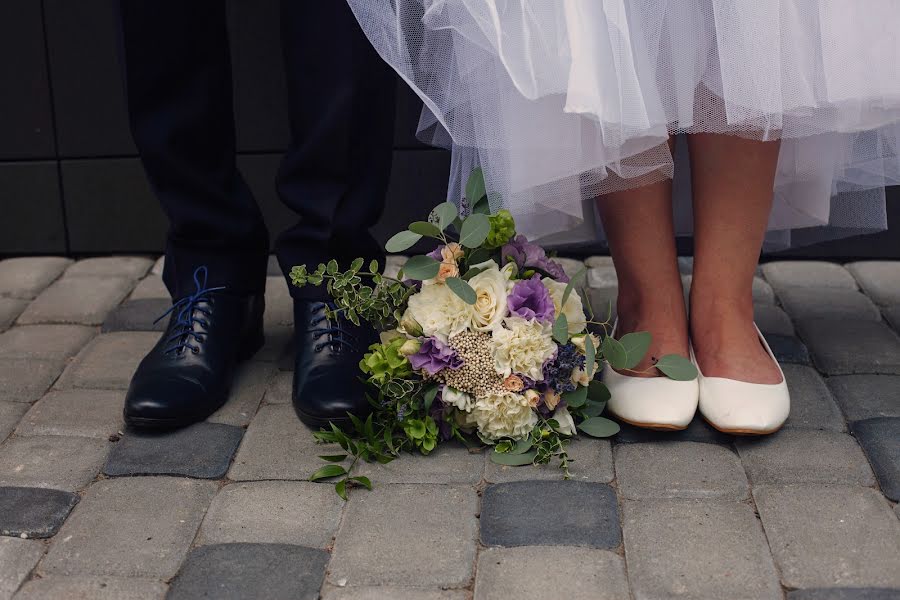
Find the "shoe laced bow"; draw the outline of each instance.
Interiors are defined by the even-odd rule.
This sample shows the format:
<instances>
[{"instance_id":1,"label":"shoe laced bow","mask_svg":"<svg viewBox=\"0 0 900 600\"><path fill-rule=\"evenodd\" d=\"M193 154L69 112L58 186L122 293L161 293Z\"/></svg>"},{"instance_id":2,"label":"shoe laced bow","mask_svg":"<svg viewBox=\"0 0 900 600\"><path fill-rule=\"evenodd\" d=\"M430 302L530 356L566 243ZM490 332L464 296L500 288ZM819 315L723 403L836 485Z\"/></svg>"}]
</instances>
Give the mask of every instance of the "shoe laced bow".
<instances>
[{"instance_id":1,"label":"shoe laced bow","mask_svg":"<svg viewBox=\"0 0 900 600\"><path fill-rule=\"evenodd\" d=\"M313 327L307 331L317 340L326 335L330 336L329 341L317 343L314 347L315 352L321 352L321 350L330 345L337 348L345 347L352 351L357 351L356 343L359 339L346 329L347 320L338 316L334 321L329 320L327 316L323 315L311 320L310 325ZM313 310L317 312L327 308L333 311L337 309L336 304L329 302L327 303L317 303L312 306ZM329 326L326 327L315 327L323 323Z\"/></svg>"}]
</instances>

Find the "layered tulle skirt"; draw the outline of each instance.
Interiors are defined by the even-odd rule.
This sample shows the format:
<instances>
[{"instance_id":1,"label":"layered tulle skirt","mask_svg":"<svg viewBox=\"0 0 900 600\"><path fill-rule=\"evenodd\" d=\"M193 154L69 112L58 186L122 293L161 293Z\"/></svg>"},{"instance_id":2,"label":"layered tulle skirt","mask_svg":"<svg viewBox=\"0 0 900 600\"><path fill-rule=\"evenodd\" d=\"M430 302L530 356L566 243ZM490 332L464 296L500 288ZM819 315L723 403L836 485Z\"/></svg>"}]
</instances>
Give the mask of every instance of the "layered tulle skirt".
<instances>
[{"instance_id":1,"label":"layered tulle skirt","mask_svg":"<svg viewBox=\"0 0 900 600\"><path fill-rule=\"evenodd\" d=\"M594 199L603 194L674 177L674 207L678 234L690 234L691 213L688 145L678 142L674 158L666 142L672 136L702 132L724 133L759 140L781 140L767 244L775 248L886 228L884 187L900 183L900 0L348 0L369 39L426 104L418 133L425 141L454 150L448 197L458 201L471 168L482 166L495 209L504 206L516 215L520 231L550 243L573 244L603 236L595 216Z\"/></svg>"}]
</instances>

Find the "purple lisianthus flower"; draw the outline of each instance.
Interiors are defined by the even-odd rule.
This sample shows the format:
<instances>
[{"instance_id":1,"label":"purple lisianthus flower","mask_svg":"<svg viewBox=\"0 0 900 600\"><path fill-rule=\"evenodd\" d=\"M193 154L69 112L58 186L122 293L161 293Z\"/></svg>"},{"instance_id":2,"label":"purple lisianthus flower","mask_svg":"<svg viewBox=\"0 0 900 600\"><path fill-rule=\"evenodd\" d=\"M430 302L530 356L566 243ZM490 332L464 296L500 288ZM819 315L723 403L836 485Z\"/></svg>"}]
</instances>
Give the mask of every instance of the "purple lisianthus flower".
<instances>
[{"instance_id":1,"label":"purple lisianthus flower","mask_svg":"<svg viewBox=\"0 0 900 600\"><path fill-rule=\"evenodd\" d=\"M521 271L528 268L538 269L546 273L553 279L568 284L569 279L560 264L547 257L544 249L539 245L529 242L524 235L518 235L512 240L503 246L501 251L503 263L514 262Z\"/></svg>"},{"instance_id":2,"label":"purple lisianthus flower","mask_svg":"<svg viewBox=\"0 0 900 600\"><path fill-rule=\"evenodd\" d=\"M439 245L431 252L426 255L435 260L439 261L443 261L442 251L445 246L443 245Z\"/></svg>"},{"instance_id":3,"label":"purple lisianthus flower","mask_svg":"<svg viewBox=\"0 0 900 600\"><path fill-rule=\"evenodd\" d=\"M535 319L542 321L553 321L555 310L553 302L547 289L542 282L538 274L530 279L518 281L513 287L507 298L507 303L511 314L530 320Z\"/></svg>"},{"instance_id":4,"label":"purple lisianthus flower","mask_svg":"<svg viewBox=\"0 0 900 600\"><path fill-rule=\"evenodd\" d=\"M454 349L446 345L436 338L430 337L423 342L418 353L408 356L409 360L413 368L417 370L424 370L430 375L435 375L446 368L457 370L463 365L463 360Z\"/></svg>"}]
</instances>

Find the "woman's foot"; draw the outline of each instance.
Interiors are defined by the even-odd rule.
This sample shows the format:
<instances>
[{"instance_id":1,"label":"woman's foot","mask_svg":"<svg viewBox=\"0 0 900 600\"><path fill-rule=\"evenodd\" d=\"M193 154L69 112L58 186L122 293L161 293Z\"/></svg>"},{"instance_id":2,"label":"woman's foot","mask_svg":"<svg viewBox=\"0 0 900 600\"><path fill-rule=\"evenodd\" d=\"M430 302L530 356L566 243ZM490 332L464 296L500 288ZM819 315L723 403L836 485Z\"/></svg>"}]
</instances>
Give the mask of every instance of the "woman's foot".
<instances>
[{"instance_id":1,"label":"woman's foot","mask_svg":"<svg viewBox=\"0 0 900 600\"><path fill-rule=\"evenodd\" d=\"M752 299L741 302L701 298L692 293L690 312L690 336L697 362L704 376L722 378L757 384L779 384L783 379L780 369L763 347L753 320Z\"/></svg>"},{"instance_id":2,"label":"woman's foot","mask_svg":"<svg viewBox=\"0 0 900 600\"><path fill-rule=\"evenodd\" d=\"M676 290L671 290L665 295L662 290L656 290L656 294L650 302L640 302L630 299L636 297L627 293L620 293L617 303L618 323L614 335L617 340L627 334L637 332L649 332L652 337L650 348L637 366L629 370L619 370L621 374L637 377L658 377L663 375L653 365L661 357L668 354L676 354L686 358L689 356L689 343L687 319L680 284Z\"/></svg>"}]
</instances>

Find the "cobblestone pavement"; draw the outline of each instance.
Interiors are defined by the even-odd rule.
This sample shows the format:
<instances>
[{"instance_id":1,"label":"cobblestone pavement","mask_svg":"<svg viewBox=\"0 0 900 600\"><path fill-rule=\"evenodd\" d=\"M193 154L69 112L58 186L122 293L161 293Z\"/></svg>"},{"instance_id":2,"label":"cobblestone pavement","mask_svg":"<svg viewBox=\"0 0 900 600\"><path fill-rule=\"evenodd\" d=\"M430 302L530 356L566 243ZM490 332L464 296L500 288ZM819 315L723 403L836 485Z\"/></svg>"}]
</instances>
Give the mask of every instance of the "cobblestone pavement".
<instances>
[{"instance_id":1,"label":"cobblestone pavement","mask_svg":"<svg viewBox=\"0 0 900 600\"><path fill-rule=\"evenodd\" d=\"M778 262L761 265L755 287L758 320L783 362L795 407L784 431L764 439L732 439L697 421L684 432L666 435L626 427L614 441L580 440L573 445L575 479L563 482L554 468L501 468L480 454L449 446L428 459L409 456L383 467L365 467L377 482L373 492L357 491L346 505L335 496L332 485L305 481L327 449L317 447L290 407L291 305L285 284L274 269L268 283L267 346L241 370L231 401L205 423L162 437L123 432L120 407L132 371L159 334L152 321L168 305L157 262L139 258L23 258L0 263L0 599L241 597L355 599L633 598L794 599L900 598L900 296L900 262ZM615 299L616 275L607 257L592 257L586 291L598 307ZM680 262L689 285L691 261ZM565 261L570 272L582 263Z\"/></svg>"}]
</instances>

